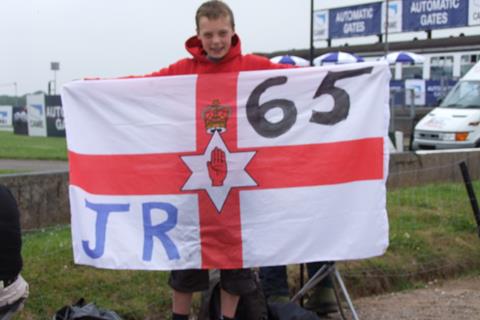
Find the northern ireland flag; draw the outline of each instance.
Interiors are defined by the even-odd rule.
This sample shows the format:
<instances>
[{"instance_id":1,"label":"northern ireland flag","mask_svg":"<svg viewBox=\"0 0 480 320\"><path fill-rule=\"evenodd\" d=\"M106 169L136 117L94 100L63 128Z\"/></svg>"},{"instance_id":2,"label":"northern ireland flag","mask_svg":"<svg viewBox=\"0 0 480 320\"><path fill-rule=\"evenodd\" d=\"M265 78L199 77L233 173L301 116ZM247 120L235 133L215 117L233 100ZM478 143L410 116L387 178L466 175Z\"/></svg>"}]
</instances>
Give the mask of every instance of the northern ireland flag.
<instances>
[{"instance_id":1,"label":"northern ireland flag","mask_svg":"<svg viewBox=\"0 0 480 320\"><path fill-rule=\"evenodd\" d=\"M381 255L388 247L388 228L385 183L388 169L389 69L384 61L337 66L119 80L77 81L64 86L62 94L65 115L70 166L70 196L74 262L103 268L164 270L196 268L240 268L316 261L358 259Z\"/></svg>"}]
</instances>

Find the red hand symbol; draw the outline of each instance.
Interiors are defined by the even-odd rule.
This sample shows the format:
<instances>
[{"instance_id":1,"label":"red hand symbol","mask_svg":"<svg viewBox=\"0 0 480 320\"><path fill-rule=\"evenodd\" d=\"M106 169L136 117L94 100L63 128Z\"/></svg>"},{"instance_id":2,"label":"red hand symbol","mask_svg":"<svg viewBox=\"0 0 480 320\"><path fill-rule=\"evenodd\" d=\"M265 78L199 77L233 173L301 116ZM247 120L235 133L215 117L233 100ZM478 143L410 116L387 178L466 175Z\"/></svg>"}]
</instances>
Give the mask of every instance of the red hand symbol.
<instances>
[{"instance_id":1,"label":"red hand symbol","mask_svg":"<svg viewBox=\"0 0 480 320\"><path fill-rule=\"evenodd\" d=\"M226 177L227 171L227 165L225 157L225 152L215 146L211 153L211 160L207 162L207 165L210 178L212 182L212 186L223 186L223 183Z\"/></svg>"}]
</instances>

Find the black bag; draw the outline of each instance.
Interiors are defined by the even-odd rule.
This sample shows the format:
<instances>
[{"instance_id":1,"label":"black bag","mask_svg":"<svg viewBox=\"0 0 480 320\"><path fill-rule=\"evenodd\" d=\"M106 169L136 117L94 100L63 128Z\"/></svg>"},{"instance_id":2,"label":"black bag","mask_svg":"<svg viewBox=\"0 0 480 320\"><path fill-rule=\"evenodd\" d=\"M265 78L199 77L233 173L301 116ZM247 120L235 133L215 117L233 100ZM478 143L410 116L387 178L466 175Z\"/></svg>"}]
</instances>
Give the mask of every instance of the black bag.
<instances>
[{"instance_id":1,"label":"black bag","mask_svg":"<svg viewBox=\"0 0 480 320\"><path fill-rule=\"evenodd\" d=\"M274 303L268 304L268 319L271 320L321 320L314 312L307 310L303 308L299 305L292 302L286 303Z\"/></svg>"},{"instance_id":2,"label":"black bag","mask_svg":"<svg viewBox=\"0 0 480 320\"><path fill-rule=\"evenodd\" d=\"M240 296L240 298L235 316L235 320L320 320L316 313L307 310L295 303L290 302L286 303L271 303L267 304L258 276L256 275L255 279L257 287L255 291L249 294ZM209 290L202 293L202 302L198 318L198 320L215 320L220 319L221 314L220 305L220 287L219 274L214 272L210 277L210 281Z\"/></svg>"},{"instance_id":3,"label":"black bag","mask_svg":"<svg viewBox=\"0 0 480 320\"><path fill-rule=\"evenodd\" d=\"M122 320L122 318L112 311L99 308L93 303L86 304L85 300L82 297L80 300L71 306L65 306L56 312L52 319L53 320L104 320Z\"/></svg>"}]
</instances>

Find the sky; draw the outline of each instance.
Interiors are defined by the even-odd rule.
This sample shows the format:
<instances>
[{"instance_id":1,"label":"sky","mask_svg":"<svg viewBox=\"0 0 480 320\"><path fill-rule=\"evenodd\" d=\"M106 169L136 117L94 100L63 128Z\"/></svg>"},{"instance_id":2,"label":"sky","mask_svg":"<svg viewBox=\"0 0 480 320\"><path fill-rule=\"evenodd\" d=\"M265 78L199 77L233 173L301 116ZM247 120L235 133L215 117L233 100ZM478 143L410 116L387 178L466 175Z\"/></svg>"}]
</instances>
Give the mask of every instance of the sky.
<instances>
[{"instance_id":1,"label":"sky","mask_svg":"<svg viewBox=\"0 0 480 320\"><path fill-rule=\"evenodd\" d=\"M58 94L63 83L87 77L112 77L147 74L188 56L184 48L184 41L195 33L194 15L197 8L204 0L182 0L176 1L154 0L0 0L0 95L15 95L15 86L19 95L40 90L47 91L48 82L56 77ZM236 22L236 32L241 36L243 52L269 52L292 49L307 49L310 44L310 0L224 0L233 10ZM315 10L374 2L371 0L345 0L329 1L315 0ZM50 69L52 62L60 62L60 70L55 73ZM326 43L318 43L318 47L326 46Z\"/></svg>"}]
</instances>

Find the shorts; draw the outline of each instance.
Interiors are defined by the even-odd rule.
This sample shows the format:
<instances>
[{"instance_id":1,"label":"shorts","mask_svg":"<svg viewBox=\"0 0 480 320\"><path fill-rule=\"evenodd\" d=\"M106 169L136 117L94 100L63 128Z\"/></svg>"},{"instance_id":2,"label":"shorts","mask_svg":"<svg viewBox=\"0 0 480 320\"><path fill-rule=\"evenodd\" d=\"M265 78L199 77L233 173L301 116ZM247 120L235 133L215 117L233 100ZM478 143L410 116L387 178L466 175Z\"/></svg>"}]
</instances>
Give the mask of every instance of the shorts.
<instances>
[{"instance_id":1,"label":"shorts","mask_svg":"<svg viewBox=\"0 0 480 320\"><path fill-rule=\"evenodd\" d=\"M175 270L170 272L169 284L172 289L181 292L189 293L208 290L209 288L209 270L189 269L187 270ZM233 295L242 295L250 293L257 289L257 284L254 277L254 273L249 269L234 269L230 270L220 270L220 285L223 290Z\"/></svg>"}]
</instances>

